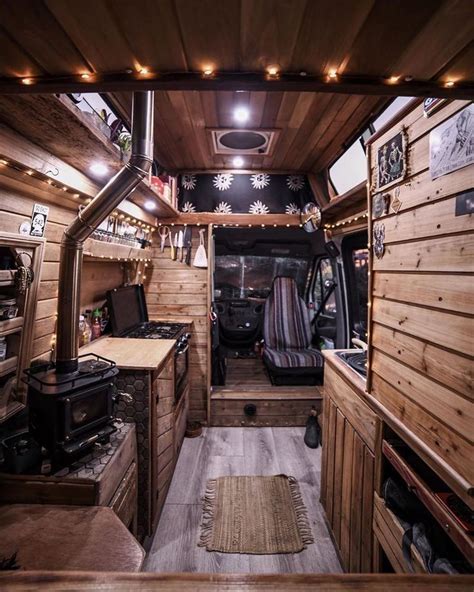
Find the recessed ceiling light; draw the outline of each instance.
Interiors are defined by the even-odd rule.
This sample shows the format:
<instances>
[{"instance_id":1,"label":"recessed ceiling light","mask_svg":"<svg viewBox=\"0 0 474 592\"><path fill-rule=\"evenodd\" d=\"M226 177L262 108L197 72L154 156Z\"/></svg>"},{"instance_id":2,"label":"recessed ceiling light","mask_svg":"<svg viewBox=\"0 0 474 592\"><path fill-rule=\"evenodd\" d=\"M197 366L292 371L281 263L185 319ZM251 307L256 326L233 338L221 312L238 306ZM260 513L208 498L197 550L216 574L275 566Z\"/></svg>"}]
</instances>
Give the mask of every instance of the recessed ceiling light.
<instances>
[{"instance_id":1,"label":"recessed ceiling light","mask_svg":"<svg viewBox=\"0 0 474 592\"><path fill-rule=\"evenodd\" d=\"M451 81L446 81L444 86L449 88L454 86L455 85L454 81L450 80Z\"/></svg>"},{"instance_id":2,"label":"recessed ceiling light","mask_svg":"<svg viewBox=\"0 0 474 592\"><path fill-rule=\"evenodd\" d=\"M242 157L238 156L235 156L233 160L233 165L238 168L242 167L244 165L244 161Z\"/></svg>"},{"instance_id":3,"label":"recessed ceiling light","mask_svg":"<svg viewBox=\"0 0 474 592\"><path fill-rule=\"evenodd\" d=\"M82 73L81 76L81 78L85 80L90 78L92 76L88 73Z\"/></svg>"},{"instance_id":4,"label":"recessed ceiling light","mask_svg":"<svg viewBox=\"0 0 474 592\"><path fill-rule=\"evenodd\" d=\"M271 65L267 67L267 72L269 76L274 77L278 76L279 72L279 67L275 65Z\"/></svg>"},{"instance_id":5,"label":"recessed ceiling light","mask_svg":"<svg viewBox=\"0 0 474 592\"><path fill-rule=\"evenodd\" d=\"M149 73L149 69L145 67L139 69L139 74L145 75Z\"/></svg>"},{"instance_id":6,"label":"recessed ceiling light","mask_svg":"<svg viewBox=\"0 0 474 592\"><path fill-rule=\"evenodd\" d=\"M330 72L329 70L328 77L331 79L337 79L337 71L335 70L331 70Z\"/></svg>"},{"instance_id":7,"label":"recessed ceiling light","mask_svg":"<svg viewBox=\"0 0 474 592\"><path fill-rule=\"evenodd\" d=\"M241 106L240 107L236 107L234 111L234 118L238 123L242 123L246 122L249 118L249 112L248 108Z\"/></svg>"},{"instance_id":8,"label":"recessed ceiling light","mask_svg":"<svg viewBox=\"0 0 474 592\"><path fill-rule=\"evenodd\" d=\"M97 162L99 163L95 163L90 166L90 171L95 175L101 177L107 174L109 171L108 167L105 164Z\"/></svg>"},{"instance_id":9,"label":"recessed ceiling light","mask_svg":"<svg viewBox=\"0 0 474 592\"><path fill-rule=\"evenodd\" d=\"M214 74L214 70L212 66L205 66L203 69L203 76L206 77L210 77Z\"/></svg>"},{"instance_id":10,"label":"recessed ceiling light","mask_svg":"<svg viewBox=\"0 0 474 592\"><path fill-rule=\"evenodd\" d=\"M400 80L400 76L392 76L388 78L388 82L391 84L395 84Z\"/></svg>"},{"instance_id":11,"label":"recessed ceiling light","mask_svg":"<svg viewBox=\"0 0 474 592\"><path fill-rule=\"evenodd\" d=\"M33 84L33 79L31 78L22 78L21 82L25 85L29 85Z\"/></svg>"},{"instance_id":12,"label":"recessed ceiling light","mask_svg":"<svg viewBox=\"0 0 474 592\"><path fill-rule=\"evenodd\" d=\"M151 200L147 200L144 204L145 209L150 210L150 211L156 209L156 204L155 202Z\"/></svg>"}]
</instances>

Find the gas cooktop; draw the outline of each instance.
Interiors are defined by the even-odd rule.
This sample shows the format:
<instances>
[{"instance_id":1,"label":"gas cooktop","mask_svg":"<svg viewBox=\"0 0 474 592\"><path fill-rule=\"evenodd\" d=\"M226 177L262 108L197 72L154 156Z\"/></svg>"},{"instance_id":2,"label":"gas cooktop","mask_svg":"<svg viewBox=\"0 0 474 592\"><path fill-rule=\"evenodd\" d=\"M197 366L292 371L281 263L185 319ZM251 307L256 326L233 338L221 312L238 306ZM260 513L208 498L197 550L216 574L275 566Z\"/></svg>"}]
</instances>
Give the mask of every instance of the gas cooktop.
<instances>
[{"instance_id":1,"label":"gas cooktop","mask_svg":"<svg viewBox=\"0 0 474 592\"><path fill-rule=\"evenodd\" d=\"M187 326L181 323L167 323L150 321L143 323L126 334L125 337L129 338L150 339L175 339L181 335Z\"/></svg>"}]
</instances>

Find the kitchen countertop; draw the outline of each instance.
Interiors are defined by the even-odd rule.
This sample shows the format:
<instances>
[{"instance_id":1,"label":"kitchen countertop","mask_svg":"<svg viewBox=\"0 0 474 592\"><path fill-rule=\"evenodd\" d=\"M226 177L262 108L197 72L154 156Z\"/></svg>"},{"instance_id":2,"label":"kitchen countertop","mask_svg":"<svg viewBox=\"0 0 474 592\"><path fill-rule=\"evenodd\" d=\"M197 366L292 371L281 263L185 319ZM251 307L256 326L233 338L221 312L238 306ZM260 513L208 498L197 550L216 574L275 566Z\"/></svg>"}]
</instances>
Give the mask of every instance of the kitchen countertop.
<instances>
[{"instance_id":1,"label":"kitchen countertop","mask_svg":"<svg viewBox=\"0 0 474 592\"><path fill-rule=\"evenodd\" d=\"M361 349L328 349L321 351L326 361L331 364L355 387L356 387L360 394L364 396L366 395L366 379L360 375L354 370L342 359L337 354L337 352L347 352L360 353Z\"/></svg>"},{"instance_id":2,"label":"kitchen countertop","mask_svg":"<svg viewBox=\"0 0 474 592\"><path fill-rule=\"evenodd\" d=\"M108 359L114 361L119 369L155 370L163 364L168 356L173 350L176 340L172 339L136 339L130 338L108 337L104 336L80 348L79 355L93 353Z\"/></svg>"}]
</instances>

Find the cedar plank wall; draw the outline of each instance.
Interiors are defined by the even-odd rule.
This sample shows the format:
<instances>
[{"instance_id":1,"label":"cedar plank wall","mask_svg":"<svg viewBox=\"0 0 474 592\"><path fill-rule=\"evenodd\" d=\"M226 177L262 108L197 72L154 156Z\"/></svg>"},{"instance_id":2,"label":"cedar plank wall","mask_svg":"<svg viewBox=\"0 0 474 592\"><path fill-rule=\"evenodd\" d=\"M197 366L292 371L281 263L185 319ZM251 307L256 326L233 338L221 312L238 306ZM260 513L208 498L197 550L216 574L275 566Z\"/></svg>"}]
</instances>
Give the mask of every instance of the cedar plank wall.
<instances>
[{"instance_id":1,"label":"cedar plank wall","mask_svg":"<svg viewBox=\"0 0 474 592\"><path fill-rule=\"evenodd\" d=\"M193 226L192 231L192 254L190 267L178 261L172 261L170 257L169 239L167 239L164 253L160 253L160 237L157 232L154 236L154 243L151 268L147 273L147 280L145 281L148 310L151 319L167 319L179 322L193 321L192 336L190 347L190 420L206 421L207 415L207 348L208 340L207 319L208 269L193 268L192 264L199 242L199 228ZM173 235L184 227L170 226ZM206 232L205 241L206 253L208 249L207 239L208 232Z\"/></svg>"},{"instance_id":2,"label":"cedar plank wall","mask_svg":"<svg viewBox=\"0 0 474 592\"><path fill-rule=\"evenodd\" d=\"M409 113L404 120L375 140L370 148L371 188L375 183L376 150L405 126L408 137L408 177L400 183L385 190L393 197L397 188L401 205L399 212L380 217L385 226L385 255L380 259L372 256L370 343L373 349L370 357L368 391L413 434L448 465L448 473L454 472L454 479L449 482L465 500L468 484L474 484L474 465L472 461L473 413L472 369L474 300L473 295L474 247L473 223L471 215L455 216L455 194L474 186L474 165L468 166L432 181L429 170L429 131L463 108L469 102L455 101L446 103L428 118L424 118L421 104ZM434 457L430 461L441 468L442 463ZM372 236L372 220L369 236Z\"/></svg>"},{"instance_id":3,"label":"cedar plank wall","mask_svg":"<svg viewBox=\"0 0 474 592\"><path fill-rule=\"evenodd\" d=\"M42 201L41 198L35 199L2 186L0 177L0 231L16 233L22 221L30 219L34 203L45 203L50 209L45 235L46 241L44 259L41 271L36 318L34 327L32 359L49 358L56 322L60 243L64 229L74 218L75 212L70 209ZM81 303L89 307L102 301L100 294L105 294L106 289L120 285L122 276L121 265L117 262L102 262L98 263L84 260L83 273L81 292Z\"/></svg>"}]
</instances>

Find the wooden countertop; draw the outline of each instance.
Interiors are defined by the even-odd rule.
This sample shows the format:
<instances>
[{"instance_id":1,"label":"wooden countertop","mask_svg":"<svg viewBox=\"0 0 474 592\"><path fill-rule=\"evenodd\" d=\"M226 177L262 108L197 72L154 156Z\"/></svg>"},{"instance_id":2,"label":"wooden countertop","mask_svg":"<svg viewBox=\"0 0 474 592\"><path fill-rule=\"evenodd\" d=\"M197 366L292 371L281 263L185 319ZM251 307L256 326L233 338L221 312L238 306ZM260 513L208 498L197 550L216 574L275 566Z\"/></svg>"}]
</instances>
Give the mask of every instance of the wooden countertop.
<instances>
[{"instance_id":1,"label":"wooden countertop","mask_svg":"<svg viewBox=\"0 0 474 592\"><path fill-rule=\"evenodd\" d=\"M354 370L343 360L336 354L339 352L345 352L360 353L361 349L331 349L321 351L327 363L331 364L340 374L358 390L361 395L365 396L367 395L366 388L366 380Z\"/></svg>"},{"instance_id":2,"label":"wooden countertop","mask_svg":"<svg viewBox=\"0 0 474 592\"><path fill-rule=\"evenodd\" d=\"M187 574L181 573L167 574L139 573L135 574L91 573L25 572L0 572L0 588L10 592L40 591L57 592L112 590L119 592L135 591L140 592L266 592L341 592L351 590L362 592L399 592L402 588L408 592L473 592L474 576L391 574L291 574L258 575L242 574Z\"/></svg>"},{"instance_id":3,"label":"wooden countertop","mask_svg":"<svg viewBox=\"0 0 474 592\"><path fill-rule=\"evenodd\" d=\"M80 348L79 353L81 354L93 353L114 361L119 369L123 369L154 370L162 366L168 356L173 350L176 340L159 339L155 340L111 337L104 336Z\"/></svg>"}]
</instances>

